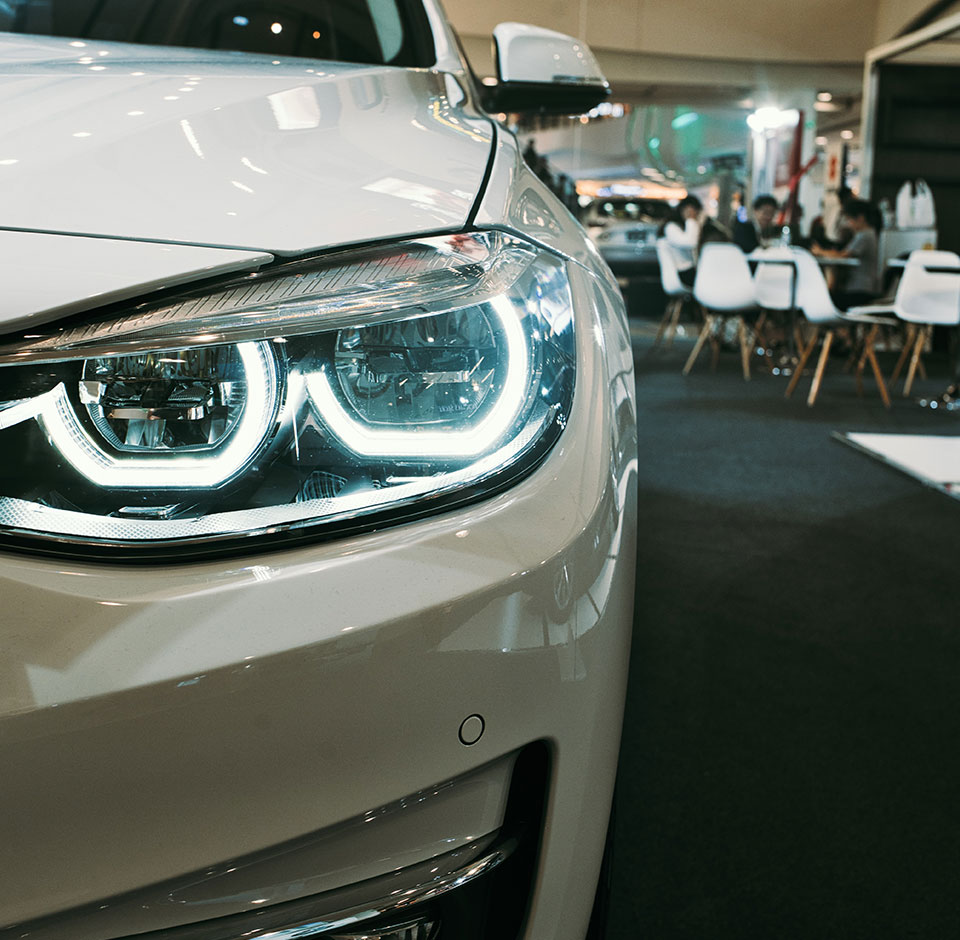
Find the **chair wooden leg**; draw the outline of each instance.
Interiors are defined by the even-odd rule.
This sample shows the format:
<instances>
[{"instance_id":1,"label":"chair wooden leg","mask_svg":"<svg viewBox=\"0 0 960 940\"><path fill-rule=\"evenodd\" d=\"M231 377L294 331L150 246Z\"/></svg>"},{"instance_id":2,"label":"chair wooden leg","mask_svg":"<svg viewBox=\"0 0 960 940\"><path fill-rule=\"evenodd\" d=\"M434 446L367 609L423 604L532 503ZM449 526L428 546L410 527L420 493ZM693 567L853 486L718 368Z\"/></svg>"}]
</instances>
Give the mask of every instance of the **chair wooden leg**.
<instances>
[{"instance_id":1,"label":"chair wooden leg","mask_svg":"<svg viewBox=\"0 0 960 940\"><path fill-rule=\"evenodd\" d=\"M790 398L800 380L804 368L817 344L819 336L819 327L815 327L810 342L805 346L800 343L801 354L785 393L785 398Z\"/></svg>"},{"instance_id":2,"label":"chair wooden leg","mask_svg":"<svg viewBox=\"0 0 960 940\"><path fill-rule=\"evenodd\" d=\"M882 373L876 356L875 347L876 338L879 328L875 325L868 335L865 341L866 348L865 355L870 362L878 389L885 408L889 410L891 407L891 402L889 394L883 379Z\"/></svg>"},{"instance_id":3,"label":"chair wooden leg","mask_svg":"<svg viewBox=\"0 0 960 940\"><path fill-rule=\"evenodd\" d=\"M901 352L890 380L891 386L895 385L898 380L901 370L909 355L915 336L917 327L912 323L907 323Z\"/></svg>"},{"instance_id":4,"label":"chair wooden leg","mask_svg":"<svg viewBox=\"0 0 960 940\"><path fill-rule=\"evenodd\" d=\"M665 333L672 314L672 310L675 300L671 299L667 305L658 327L652 346L653 349L659 344Z\"/></svg>"},{"instance_id":5,"label":"chair wooden leg","mask_svg":"<svg viewBox=\"0 0 960 940\"><path fill-rule=\"evenodd\" d=\"M748 330L744 319L741 315L738 319L738 332L740 343L741 362L744 381L750 381L750 359L753 343L748 337Z\"/></svg>"},{"instance_id":6,"label":"chair wooden leg","mask_svg":"<svg viewBox=\"0 0 960 940\"><path fill-rule=\"evenodd\" d=\"M673 313L668 331L667 340L667 348L672 347L677 330L684 303L684 297L677 297L675 303Z\"/></svg>"},{"instance_id":7,"label":"chair wooden leg","mask_svg":"<svg viewBox=\"0 0 960 940\"><path fill-rule=\"evenodd\" d=\"M807 401L808 407L812 407L815 402L818 395L834 334L833 329L828 329L825 333L821 352Z\"/></svg>"},{"instance_id":8,"label":"chair wooden leg","mask_svg":"<svg viewBox=\"0 0 960 940\"><path fill-rule=\"evenodd\" d=\"M909 397L910 395L918 364L927 336L927 327L923 327L918 329L910 364L904 386L903 397Z\"/></svg>"},{"instance_id":9,"label":"chair wooden leg","mask_svg":"<svg viewBox=\"0 0 960 940\"><path fill-rule=\"evenodd\" d=\"M710 314L706 314L703 325L694 347L689 356L682 371L683 376L688 374L699 355L712 330L716 317Z\"/></svg>"}]
</instances>

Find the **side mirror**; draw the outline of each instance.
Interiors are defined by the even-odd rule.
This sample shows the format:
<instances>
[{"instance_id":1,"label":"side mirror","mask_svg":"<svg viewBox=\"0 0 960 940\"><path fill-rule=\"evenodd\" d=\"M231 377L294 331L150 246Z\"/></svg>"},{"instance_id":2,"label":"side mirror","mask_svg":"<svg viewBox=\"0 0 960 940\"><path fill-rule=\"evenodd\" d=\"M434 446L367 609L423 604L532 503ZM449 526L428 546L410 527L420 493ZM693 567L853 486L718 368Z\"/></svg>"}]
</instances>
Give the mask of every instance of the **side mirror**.
<instances>
[{"instance_id":1,"label":"side mirror","mask_svg":"<svg viewBox=\"0 0 960 940\"><path fill-rule=\"evenodd\" d=\"M611 89L588 45L565 34L521 23L508 22L497 25L493 32L495 59L498 84L487 88L484 104L489 112L534 112L556 114L575 114L587 111L608 97Z\"/></svg>"}]
</instances>

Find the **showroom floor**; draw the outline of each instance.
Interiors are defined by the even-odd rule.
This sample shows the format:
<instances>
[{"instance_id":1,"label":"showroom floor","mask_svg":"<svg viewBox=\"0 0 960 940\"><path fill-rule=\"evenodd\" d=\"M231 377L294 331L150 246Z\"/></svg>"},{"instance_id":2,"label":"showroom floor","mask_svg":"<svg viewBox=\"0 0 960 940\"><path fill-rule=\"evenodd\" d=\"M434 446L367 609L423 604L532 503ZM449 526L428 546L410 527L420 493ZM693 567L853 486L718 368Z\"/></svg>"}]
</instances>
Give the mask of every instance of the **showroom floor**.
<instances>
[{"instance_id":1,"label":"showroom floor","mask_svg":"<svg viewBox=\"0 0 960 940\"><path fill-rule=\"evenodd\" d=\"M816 407L782 398L785 380L765 373L745 384L736 354L724 353L714 375L704 362L686 379L679 373L691 341L678 341L670 351L650 351L655 322L632 319L640 415L640 542L637 616L618 790L610 940L943 937L960 934L960 568L960 503L831 437L834 431L960 434L960 413L931 412L897 396L887 414L869 384L863 400L833 359ZM945 362L932 357L930 379L914 391L933 395L947 385Z\"/></svg>"}]
</instances>

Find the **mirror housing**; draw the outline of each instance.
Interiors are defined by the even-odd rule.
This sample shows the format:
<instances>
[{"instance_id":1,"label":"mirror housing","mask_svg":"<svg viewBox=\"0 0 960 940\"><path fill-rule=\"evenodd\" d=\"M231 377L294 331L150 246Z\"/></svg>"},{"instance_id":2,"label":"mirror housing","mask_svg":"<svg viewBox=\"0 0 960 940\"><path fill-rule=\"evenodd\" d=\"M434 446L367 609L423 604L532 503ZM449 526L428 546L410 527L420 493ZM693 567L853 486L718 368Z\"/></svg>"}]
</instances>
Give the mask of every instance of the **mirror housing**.
<instances>
[{"instance_id":1,"label":"mirror housing","mask_svg":"<svg viewBox=\"0 0 960 940\"><path fill-rule=\"evenodd\" d=\"M534 112L550 114L578 114L589 110L610 95L610 87L589 47L578 40L558 32L521 23L507 22L496 26L493 32L497 85L486 87L484 105L489 112Z\"/></svg>"}]
</instances>

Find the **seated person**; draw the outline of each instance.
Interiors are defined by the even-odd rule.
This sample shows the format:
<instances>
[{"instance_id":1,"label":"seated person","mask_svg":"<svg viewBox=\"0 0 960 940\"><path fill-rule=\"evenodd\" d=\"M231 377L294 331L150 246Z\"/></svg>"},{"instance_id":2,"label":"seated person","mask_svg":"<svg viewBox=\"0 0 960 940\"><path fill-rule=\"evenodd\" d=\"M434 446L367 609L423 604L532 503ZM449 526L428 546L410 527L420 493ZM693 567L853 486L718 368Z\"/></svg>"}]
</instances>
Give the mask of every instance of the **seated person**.
<instances>
[{"instance_id":1,"label":"seated person","mask_svg":"<svg viewBox=\"0 0 960 940\"><path fill-rule=\"evenodd\" d=\"M836 243L830 239L827 233L827 229L826 222L822 214L815 217L811 224L808 241L811 249L815 246L821 249L831 249L836 247Z\"/></svg>"},{"instance_id":2,"label":"seated person","mask_svg":"<svg viewBox=\"0 0 960 940\"><path fill-rule=\"evenodd\" d=\"M675 263L681 282L692 287L695 279L696 267L696 253L700 244L703 213L702 203L695 196L689 195L680 201L676 208L660 227L658 236L665 239Z\"/></svg>"},{"instance_id":3,"label":"seated person","mask_svg":"<svg viewBox=\"0 0 960 940\"><path fill-rule=\"evenodd\" d=\"M733 225L732 240L747 254L761 247L767 247L778 239L780 234L779 228L773 224L778 207L777 201L771 194L757 196L752 205L752 219L745 221L737 220Z\"/></svg>"},{"instance_id":4,"label":"seated person","mask_svg":"<svg viewBox=\"0 0 960 940\"><path fill-rule=\"evenodd\" d=\"M880 222L880 215L869 202L853 198L844 205L843 222L853 236L843 250L826 250L813 245L812 253L826 257L853 258L859 262L857 266L842 270L846 277L840 279L839 286L831 291L835 304L842 310L871 303L880 293L878 266L878 234Z\"/></svg>"}]
</instances>

